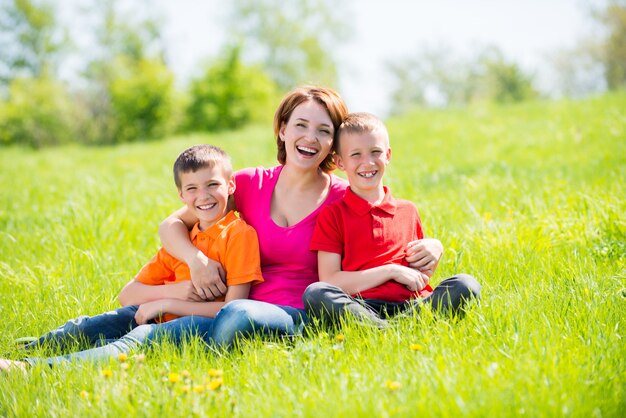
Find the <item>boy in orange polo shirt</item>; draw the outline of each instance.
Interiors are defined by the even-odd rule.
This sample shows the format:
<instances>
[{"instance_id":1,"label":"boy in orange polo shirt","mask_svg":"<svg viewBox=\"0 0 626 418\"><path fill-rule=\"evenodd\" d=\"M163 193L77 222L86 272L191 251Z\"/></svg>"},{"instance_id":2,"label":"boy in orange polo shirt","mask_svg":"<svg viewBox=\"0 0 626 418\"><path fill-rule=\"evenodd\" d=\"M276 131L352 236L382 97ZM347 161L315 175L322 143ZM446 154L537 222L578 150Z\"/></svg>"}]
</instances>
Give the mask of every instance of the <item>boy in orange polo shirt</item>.
<instances>
[{"instance_id":1,"label":"boy in orange polo shirt","mask_svg":"<svg viewBox=\"0 0 626 418\"><path fill-rule=\"evenodd\" d=\"M258 241L255 230L227 208L229 196L233 194L235 186L230 159L224 151L217 147L209 145L196 145L181 153L174 164L174 178L181 199L197 217L199 221L190 232L192 243L210 258L220 262L225 271L227 290L225 297L211 302L203 301L192 286L189 267L172 256L162 248L121 291L118 297L123 307L114 311L92 317L84 316L68 322L24 347L29 349L45 342L52 342L62 345L81 340L93 345L106 340L107 345L73 354L45 359L35 358L24 359L24 363L0 359L0 370L43 362L53 365L61 362L108 357L113 354L128 351L151 330L138 330L140 325L169 321L179 316L198 316L215 317L223 305L231 300L247 298L251 285L262 282Z\"/></svg>"},{"instance_id":2,"label":"boy in orange polo shirt","mask_svg":"<svg viewBox=\"0 0 626 418\"><path fill-rule=\"evenodd\" d=\"M458 311L467 300L479 297L480 285L469 275L458 275L443 281L433 290L428 283L442 253L441 243L437 240L424 238L420 218L413 203L393 198L388 188L383 185L383 175L391 157L388 134L384 124L373 115L366 113L354 113L349 115L338 130L335 145L337 166L345 171L350 185L343 199L323 209L318 218L310 249L318 252L318 268L320 281L309 286L302 297L309 316L335 322L348 311L359 319L381 327L385 327L387 317L406 311L422 303L429 303L437 309Z\"/></svg>"}]
</instances>

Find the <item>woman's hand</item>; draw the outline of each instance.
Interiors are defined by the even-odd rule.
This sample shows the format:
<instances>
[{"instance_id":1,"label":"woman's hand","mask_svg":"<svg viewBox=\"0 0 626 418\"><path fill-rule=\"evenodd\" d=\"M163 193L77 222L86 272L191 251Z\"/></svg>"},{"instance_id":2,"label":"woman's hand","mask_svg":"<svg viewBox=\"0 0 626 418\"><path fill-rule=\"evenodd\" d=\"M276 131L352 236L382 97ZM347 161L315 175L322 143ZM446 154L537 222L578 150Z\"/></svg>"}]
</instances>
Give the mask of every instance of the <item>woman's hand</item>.
<instances>
[{"instance_id":1,"label":"woman's hand","mask_svg":"<svg viewBox=\"0 0 626 418\"><path fill-rule=\"evenodd\" d=\"M416 240L411 242L407 245L406 254L406 259L410 267L419 271L430 278L434 273L441 258L443 251L443 245L439 240L431 238L424 238L426 239Z\"/></svg>"},{"instance_id":2,"label":"woman's hand","mask_svg":"<svg viewBox=\"0 0 626 418\"><path fill-rule=\"evenodd\" d=\"M191 277L193 285L198 296L203 300L211 301L226 294L228 288L225 283L225 273L220 263L209 258L198 250L196 257L188 265L190 269Z\"/></svg>"}]
</instances>

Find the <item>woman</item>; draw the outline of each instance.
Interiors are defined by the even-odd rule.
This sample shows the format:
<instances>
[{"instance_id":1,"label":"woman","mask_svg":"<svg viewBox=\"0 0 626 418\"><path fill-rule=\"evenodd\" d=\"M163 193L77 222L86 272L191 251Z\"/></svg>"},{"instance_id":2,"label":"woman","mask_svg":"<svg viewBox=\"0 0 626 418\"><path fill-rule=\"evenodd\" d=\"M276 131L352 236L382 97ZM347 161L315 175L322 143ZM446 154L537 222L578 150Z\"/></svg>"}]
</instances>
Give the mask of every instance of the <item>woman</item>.
<instances>
[{"instance_id":1,"label":"woman","mask_svg":"<svg viewBox=\"0 0 626 418\"><path fill-rule=\"evenodd\" d=\"M262 332L275 335L291 335L299 332L307 320L301 296L308 285L318 281L316 255L309 247L317 216L321 208L341 198L347 187L348 182L330 173L334 168L332 149L334 133L348 113L346 105L335 91L321 87L300 87L289 93L280 104L275 114L274 125L280 165L269 169L257 168L244 169L236 173L235 205L242 218L256 229L259 239L262 272L265 282L253 287L248 300L234 301L224 306L215 319L195 317L180 318L160 326L158 332L166 332L176 341L190 331L218 345L230 346L238 336ZM170 216L162 223L160 233L166 251L190 265L197 293L208 300L219 295L225 290L220 277L224 274L219 265L202 254L189 240L188 230L196 221L184 207ZM407 258L411 266L431 275L442 253L442 246L438 240L426 239L416 253ZM152 333L149 340L157 336Z\"/></svg>"}]
</instances>

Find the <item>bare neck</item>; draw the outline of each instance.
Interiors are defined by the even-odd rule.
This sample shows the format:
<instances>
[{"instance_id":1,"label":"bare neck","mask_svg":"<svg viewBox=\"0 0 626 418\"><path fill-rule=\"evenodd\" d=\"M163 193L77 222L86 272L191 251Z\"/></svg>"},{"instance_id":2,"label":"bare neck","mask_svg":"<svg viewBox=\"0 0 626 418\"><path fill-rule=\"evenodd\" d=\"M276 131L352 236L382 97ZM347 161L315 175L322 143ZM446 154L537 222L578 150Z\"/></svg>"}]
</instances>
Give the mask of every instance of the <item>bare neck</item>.
<instances>
[{"instance_id":1,"label":"bare neck","mask_svg":"<svg viewBox=\"0 0 626 418\"><path fill-rule=\"evenodd\" d=\"M317 186L323 185L325 187L329 178L321 169L314 170L299 170L288 165L284 165L279 178L279 182L283 186L295 191L301 191L308 190Z\"/></svg>"}]
</instances>

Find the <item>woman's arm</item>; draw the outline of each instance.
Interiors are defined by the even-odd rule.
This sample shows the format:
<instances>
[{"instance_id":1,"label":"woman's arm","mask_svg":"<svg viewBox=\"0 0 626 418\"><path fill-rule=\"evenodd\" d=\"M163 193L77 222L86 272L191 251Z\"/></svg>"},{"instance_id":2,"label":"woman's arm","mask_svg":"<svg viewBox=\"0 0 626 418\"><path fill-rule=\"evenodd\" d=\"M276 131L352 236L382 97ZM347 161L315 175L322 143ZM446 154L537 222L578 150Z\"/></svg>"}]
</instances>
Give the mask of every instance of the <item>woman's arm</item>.
<instances>
[{"instance_id":1,"label":"woman's arm","mask_svg":"<svg viewBox=\"0 0 626 418\"><path fill-rule=\"evenodd\" d=\"M162 299L142 304L139 308L135 315L135 319L138 324L144 324L153 319L167 313L179 316L201 316L214 318L222 307L227 303L233 300L240 299L244 299L248 297L251 284L234 285L229 287L224 301L217 302L213 301L209 302L195 302L176 299Z\"/></svg>"},{"instance_id":2,"label":"woman's arm","mask_svg":"<svg viewBox=\"0 0 626 418\"><path fill-rule=\"evenodd\" d=\"M226 294L227 290L224 271L219 263L210 259L191 243L189 236L189 229L198 221L186 206L171 214L161 223L159 229L159 235L165 249L172 255L189 266L193 284L198 295L205 300L212 300Z\"/></svg>"},{"instance_id":3,"label":"woman's arm","mask_svg":"<svg viewBox=\"0 0 626 418\"><path fill-rule=\"evenodd\" d=\"M421 272L430 278L434 273L442 256L443 250L443 245L438 239L430 238L423 238L425 239L416 240L409 243L406 250L406 259L410 267Z\"/></svg>"},{"instance_id":4,"label":"woman's arm","mask_svg":"<svg viewBox=\"0 0 626 418\"><path fill-rule=\"evenodd\" d=\"M391 264L360 271L341 271L341 255L329 252L318 251L318 269L320 281L327 282L340 288L348 294L352 295L375 287L390 280L394 280L404 285L411 291L418 291L424 288L428 281L428 277L413 269L399 265Z\"/></svg>"}]
</instances>

